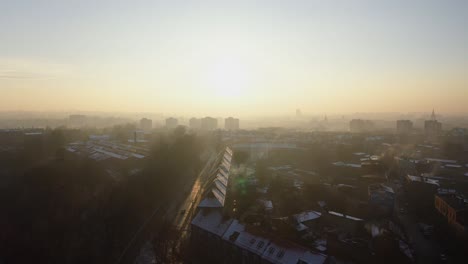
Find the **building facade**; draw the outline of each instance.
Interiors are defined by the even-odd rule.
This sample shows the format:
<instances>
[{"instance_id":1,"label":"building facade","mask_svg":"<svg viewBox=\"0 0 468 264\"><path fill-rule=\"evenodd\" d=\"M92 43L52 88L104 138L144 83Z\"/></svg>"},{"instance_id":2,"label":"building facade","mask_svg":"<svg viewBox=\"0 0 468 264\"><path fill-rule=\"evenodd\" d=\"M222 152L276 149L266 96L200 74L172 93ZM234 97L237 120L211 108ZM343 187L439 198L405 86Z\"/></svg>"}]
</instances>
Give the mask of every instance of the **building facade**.
<instances>
[{"instance_id":1,"label":"building facade","mask_svg":"<svg viewBox=\"0 0 468 264\"><path fill-rule=\"evenodd\" d=\"M433 110L431 115L431 119L430 120L426 120L424 126L425 132L427 136L435 136L439 135L442 131L442 124L438 121L436 120L436 116L434 110Z\"/></svg>"},{"instance_id":2,"label":"building facade","mask_svg":"<svg viewBox=\"0 0 468 264\"><path fill-rule=\"evenodd\" d=\"M201 129L206 130L213 130L217 129L218 125L218 122L216 118L208 117L206 117L201 119Z\"/></svg>"},{"instance_id":3,"label":"building facade","mask_svg":"<svg viewBox=\"0 0 468 264\"><path fill-rule=\"evenodd\" d=\"M411 132L413 129L413 125L412 121L408 120L397 120L396 126L397 132L398 133L402 134L406 134L411 133Z\"/></svg>"},{"instance_id":4,"label":"building facade","mask_svg":"<svg viewBox=\"0 0 468 264\"><path fill-rule=\"evenodd\" d=\"M191 118L189 121L189 128L195 130L197 130L201 128L201 119L197 118Z\"/></svg>"},{"instance_id":5,"label":"building facade","mask_svg":"<svg viewBox=\"0 0 468 264\"><path fill-rule=\"evenodd\" d=\"M140 121L140 129L141 129L146 132L147 132L151 131L152 127L152 121L151 119L143 118Z\"/></svg>"},{"instance_id":6,"label":"building facade","mask_svg":"<svg viewBox=\"0 0 468 264\"><path fill-rule=\"evenodd\" d=\"M440 134L442 130L442 124L436 120L426 120L424 126L426 135L431 136L435 136Z\"/></svg>"},{"instance_id":7,"label":"building facade","mask_svg":"<svg viewBox=\"0 0 468 264\"><path fill-rule=\"evenodd\" d=\"M178 125L178 119L172 117L165 119L166 127L169 129L173 129L177 127Z\"/></svg>"},{"instance_id":8,"label":"building facade","mask_svg":"<svg viewBox=\"0 0 468 264\"><path fill-rule=\"evenodd\" d=\"M350 131L353 132L368 132L373 130L374 128L374 124L372 121L368 120L356 119L354 119L350 121Z\"/></svg>"},{"instance_id":9,"label":"building facade","mask_svg":"<svg viewBox=\"0 0 468 264\"><path fill-rule=\"evenodd\" d=\"M456 194L436 194L434 201L436 210L446 218L449 225L452 226L459 235L466 236L467 232L468 218L468 203L467 199Z\"/></svg>"},{"instance_id":10,"label":"building facade","mask_svg":"<svg viewBox=\"0 0 468 264\"><path fill-rule=\"evenodd\" d=\"M231 117L229 117L225 119L225 129L228 130L238 130L239 128L239 119Z\"/></svg>"}]
</instances>

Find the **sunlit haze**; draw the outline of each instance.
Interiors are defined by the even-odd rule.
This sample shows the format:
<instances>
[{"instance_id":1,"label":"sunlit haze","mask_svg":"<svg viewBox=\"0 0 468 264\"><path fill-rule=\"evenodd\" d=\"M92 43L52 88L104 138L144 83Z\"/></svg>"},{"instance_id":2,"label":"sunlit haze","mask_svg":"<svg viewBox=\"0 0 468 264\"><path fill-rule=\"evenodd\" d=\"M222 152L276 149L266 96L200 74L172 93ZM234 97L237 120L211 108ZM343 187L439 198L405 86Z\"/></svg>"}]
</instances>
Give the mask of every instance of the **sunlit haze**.
<instances>
[{"instance_id":1,"label":"sunlit haze","mask_svg":"<svg viewBox=\"0 0 468 264\"><path fill-rule=\"evenodd\" d=\"M110 1L70 0L28 1L0 1L0 80L1 98L0 111L137 111L208 115L244 115L293 112L297 107L306 112L397 112L429 111L434 107L440 112L468 112L468 1L372 1Z\"/></svg>"}]
</instances>

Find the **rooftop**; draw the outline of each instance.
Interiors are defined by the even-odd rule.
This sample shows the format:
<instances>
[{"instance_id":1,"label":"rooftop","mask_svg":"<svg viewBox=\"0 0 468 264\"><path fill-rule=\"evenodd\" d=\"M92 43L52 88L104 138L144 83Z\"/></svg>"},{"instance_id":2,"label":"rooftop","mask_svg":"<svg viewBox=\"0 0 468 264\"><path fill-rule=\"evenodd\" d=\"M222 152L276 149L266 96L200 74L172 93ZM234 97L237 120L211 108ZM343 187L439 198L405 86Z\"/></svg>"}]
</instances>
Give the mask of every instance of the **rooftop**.
<instances>
[{"instance_id":1,"label":"rooftop","mask_svg":"<svg viewBox=\"0 0 468 264\"><path fill-rule=\"evenodd\" d=\"M435 179L427 177L421 176L417 176L409 175L408 173L407 178L408 180L414 182L421 182L435 185L439 186L439 181Z\"/></svg>"},{"instance_id":2,"label":"rooftop","mask_svg":"<svg viewBox=\"0 0 468 264\"><path fill-rule=\"evenodd\" d=\"M202 229L218 236L222 236L224 233L230 226L233 221L232 219L223 219L222 213L217 210L201 210L195 217L192 221L192 225L196 226Z\"/></svg>"},{"instance_id":3,"label":"rooftop","mask_svg":"<svg viewBox=\"0 0 468 264\"><path fill-rule=\"evenodd\" d=\"M468 210L468 200L463 197L463 196L452 193L438 193L440 194L435 194L443 200L451 207L455 210L459 211L462 210Z\"/></svg>"},{"instance_id":4,"label":"rooftop","mask_svg":"<svg viewBox=\"0 0 468 264\"><path fill-rule=\"evenodd\" d=\"M306 211L301 213L293 215L293 216L297 221L297 222L301 223L312 220L317 219L321 217L321 213L316 211Z\"/></svg>"},{"instance_id":5,"label":"rooftop","mask_svg":"<svg viewBox=\"0 0 468 264\"><path fill-rule=\"evenodd\" d=\"M229 173L231 164L230 161L232 157L232 151L227 147L224 152L222 156L221 160L214 178L211 184L209 195L205 199L201 201L198 207L224 207L225 200L227 191L227 187L229 179Z\"/></svg>"}]
</instances>

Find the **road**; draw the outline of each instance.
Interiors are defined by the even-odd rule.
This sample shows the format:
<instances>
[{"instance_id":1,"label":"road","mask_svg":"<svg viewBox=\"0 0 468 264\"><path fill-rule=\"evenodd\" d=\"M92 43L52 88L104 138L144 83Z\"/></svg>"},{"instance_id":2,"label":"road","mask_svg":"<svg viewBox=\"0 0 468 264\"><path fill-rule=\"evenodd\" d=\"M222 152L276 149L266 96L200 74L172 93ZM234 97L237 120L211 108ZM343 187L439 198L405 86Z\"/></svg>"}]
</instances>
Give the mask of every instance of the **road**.
<instances>
[{"instance_id":1,"label":"road","mask_svg":"<svg viewBox=\"0 0 468 264\"><path fill-rule=\"evenodd\" d=\"M400 212L400 208L405 208L402 197L403 195L399 193L396 205L396 213L401 223L405 228L410 244L413 248L415 250L416 260L417 263L439 263L439 259L441 251L440 247L436 240L432 237L425 238L421 231L415 218L412 214L411 211L403 213Z\"/></svg>"},{"instance_id":2,"label":"road","mask_svg":"<svg viewBox=\"0 0 468 264\"><path fill-rule=\"evenodd\" d=\"M219 154L217 155L213 152L203 168L200 172L189 190L188 194L185 198L183 195L172 204L163 217L167 220L172 220L172 224L175 229L179 231L181 235L176 243L176 249L180 248L180 246L186 239L189 233L189 226L198 204L199 203L210 178L217 163ZM153 235L152 234L148 240L141 249L139 255L133 263L144 264L156 263L152 256L152 248L148 245L152 239ZM182 201L179 206L179 201ZM173 252L168 253L173 255Z\"/></svg>"},{"instance_id":3,"label":"road","mask_svg":"<svg viewBox=\"0 0 468 264\"><path fill-rule=\"evenodd\" d=\"M176 217L173 222L174 227L182 233L178 242L178 246L185 241L189 233L189 226L192 219L196 210L197 206L201 200L202 196L210 182L211 176L216 168L218 158L224 151L220 153L211 155L211 156L205 166L199 174L197 178L194 183L190 193L186 198L179 208L179 213Z\"/></svg>"}]
</instances>

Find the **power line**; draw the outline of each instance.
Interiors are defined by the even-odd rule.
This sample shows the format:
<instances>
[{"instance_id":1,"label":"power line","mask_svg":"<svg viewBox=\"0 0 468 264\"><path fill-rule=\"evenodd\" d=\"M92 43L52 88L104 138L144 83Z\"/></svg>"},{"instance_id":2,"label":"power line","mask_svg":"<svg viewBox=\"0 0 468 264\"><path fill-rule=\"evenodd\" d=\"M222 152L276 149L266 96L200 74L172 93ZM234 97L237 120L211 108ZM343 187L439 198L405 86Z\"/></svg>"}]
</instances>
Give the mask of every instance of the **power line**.
<instances>
[{"instance_id":1,"label":"power line","mask_svg":"<svg viewBox=\"0 0 468 264\"><path fill-rule=\"evenodd\" d=\"M140 227L137 231L124 249L123 251L116 262L116 264L119 264L125 255L127 251L135 240L136 238L139 234L146 226L150 221L156 214L159 210L161 206L158 206L152 213L148 218Z\"/></svg>"}]
</instances>

